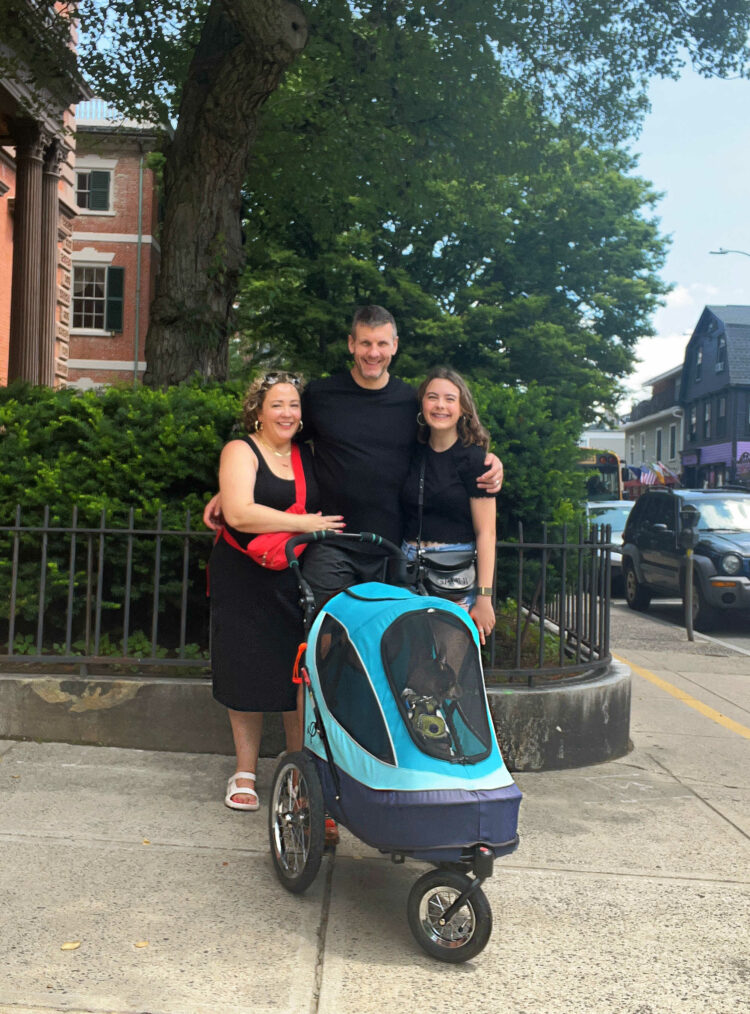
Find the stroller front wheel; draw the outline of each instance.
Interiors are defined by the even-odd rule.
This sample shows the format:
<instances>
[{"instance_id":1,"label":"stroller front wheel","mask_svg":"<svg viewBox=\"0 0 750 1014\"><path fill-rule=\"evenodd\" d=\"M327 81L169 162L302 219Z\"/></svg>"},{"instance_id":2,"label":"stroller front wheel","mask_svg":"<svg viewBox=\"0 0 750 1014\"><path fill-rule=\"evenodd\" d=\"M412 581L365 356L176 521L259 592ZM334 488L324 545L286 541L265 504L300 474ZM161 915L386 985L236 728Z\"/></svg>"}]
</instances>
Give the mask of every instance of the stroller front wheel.
<instances>
[{"instance_id":1,"label":"stroller front wheel","mask_svg":"<svg viewBox=\"0 0 750 1014\"><path fill-rule=\"evenodd\" d=\"M272 859L277 876L283 886L292 893L301 893L314 881L319 869L324 849L325 829L324 801L320 781L313 762L306 753L299 751L287 755L280 761L275 773L269 809L269 835Z\"/></svg>"},{"instance_id":2,"label":"stroller front wheel","mask_svg":"<svg viewBox=\"0 0 750 1014\"><path fill-rule=\"evenodd\" d=\"M492 915L489 903L481 888L476 887L447 922L443 915L473 883L470 877L452 870L441 869L431 871L420 877L410 891L407 906L409 926L417 942L428 955L441 961L459 963L471 959L484 949L492 932Z\"/></svg>"}]
</instances>

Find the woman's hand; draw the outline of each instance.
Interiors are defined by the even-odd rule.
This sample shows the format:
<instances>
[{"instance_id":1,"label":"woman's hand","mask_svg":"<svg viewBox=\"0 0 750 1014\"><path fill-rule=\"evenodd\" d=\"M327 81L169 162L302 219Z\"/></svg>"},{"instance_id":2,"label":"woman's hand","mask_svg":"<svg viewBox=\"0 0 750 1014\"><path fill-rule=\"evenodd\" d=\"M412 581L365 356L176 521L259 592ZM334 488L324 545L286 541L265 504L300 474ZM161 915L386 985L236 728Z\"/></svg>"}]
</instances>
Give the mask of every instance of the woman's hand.
<instances>
[{"instance_id":1,"label":"woman's hand","mask_svg":"<svg viewBox=\"0 0 750 1014\"><path fill-rule=\"evenodd\" d=\"M206 505L203 514L203 524L210 529L215 531L223 526L224 521L221 509L221 493L216 493Z\"/></svg>"},{"instance_id":2,"label":"woman's hand","mask_svg":"<svg viewBox=\"0 0 750 1014\"><path fill-rule=\"evenodd\" d=\"M470 614L478 630L480 642L483 646L486 642L486 638L490 636L496 625L496 617L492 603L492 599L488 596L478 596L475 605L470 609Z\"/></svg>"},{"instance_id":3,"label":"woman's hand","mask_svg":"<svg viewBox=\"0 0 750 1014\"><path fill-rule=\"evenodd\" d=\"M302 530L305 532L311 532L327 530L337 531L345 528L345 523L342 515L323 515L319 513L302 515L300 517L305 526Z\"/></svg>"}]
</instances>

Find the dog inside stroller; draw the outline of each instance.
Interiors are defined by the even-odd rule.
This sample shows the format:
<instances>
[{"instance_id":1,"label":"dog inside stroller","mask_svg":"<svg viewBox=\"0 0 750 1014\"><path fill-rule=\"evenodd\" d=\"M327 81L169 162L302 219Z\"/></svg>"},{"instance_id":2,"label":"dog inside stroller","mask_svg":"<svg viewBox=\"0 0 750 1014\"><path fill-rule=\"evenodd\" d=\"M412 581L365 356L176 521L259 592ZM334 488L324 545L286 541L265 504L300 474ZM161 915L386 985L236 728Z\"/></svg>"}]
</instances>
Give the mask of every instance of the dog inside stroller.
<instances>
[{"instance_id":1,"label":"dog inside stroller","mask_svg":"<svg viewBox=\"0 0 750 1014\"><path fill-rule=\"evenodd\" d=\"M291 892L303 892L317 876L324 849L326 814L361 840L400 863L408 858L428 862L436 868L418 878L406 903L409 926L417 942L430 955L446 962L464 962L482 951L490 936L493 915L481 885L492 873L495 858L513 851L518 845L517 824L521 794L509 775L499 751L486 698L477 631L469 615L453 602L416 593L400 549L377 536L317 532L294 537L287 545L287 556L299 579L307 639L297 666L304 685L304 743L302 751L282 757L274 775L269 811L269 834L274 867L281 883ZM350 545L353 540L375 543L396 563L394 583L368 582L341 591L315 613L314 600L293 553L293 546L323 538Z\"/></svg>"}]
</instances>

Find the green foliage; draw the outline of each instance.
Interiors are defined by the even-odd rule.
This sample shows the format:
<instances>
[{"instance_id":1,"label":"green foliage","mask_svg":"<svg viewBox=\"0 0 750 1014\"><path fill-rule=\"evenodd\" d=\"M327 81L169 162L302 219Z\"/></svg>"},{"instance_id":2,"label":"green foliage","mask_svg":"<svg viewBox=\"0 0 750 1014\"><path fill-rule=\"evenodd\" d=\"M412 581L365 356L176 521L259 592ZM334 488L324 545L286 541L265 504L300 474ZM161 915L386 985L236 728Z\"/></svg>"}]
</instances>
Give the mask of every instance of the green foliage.
<instances>
[{"instance_id":1,"label":"green foliage","mask_svg":"<svg viewBox=\"0 0 750 1014\"><path fill-rule=\"evenodd\" d=\"M119 529L131 524L136 531L153 531L161 511L161 529L183 530L190 511L190 530L201 534L190 537L191 556L189 616L205 614L205 561L210 546L200 519L205 501L217 488L217 467L221 448L231 434L239 413L239 391L234 387L193 383L163 391L115 386L99 392L55 391L18 384L0 390L0 446L4 465L0 478L0 516L5 527L13 524L20 503L22 526L40 526L49 507L49 528L69 528L77 511L75 544L68 533L49 531L46 536L47 565L44 574L45 643L65 640L64 622L69 594L73 594L74 642L92 630L100 567L102 578L101 604L103 632L109 640L121 638L128 551L131 556L131 628L150 629L154 604L155 541L150 535L107 534L101 559L99 527ZM39 609L42 532L19 535L16 613L20 652L28 638L33 646ZM182 560L184 536L164 536L160 545L159 640L175 645L182 592ZM14 535L5 531L0 562L0 594L8 602L12 577Z\"/></svg>"},{"instance_id":2,"label":"green foliage","mask_svg":"<svg viewBox=\"0 0 750 1014\"><path fill-rule=\"evenodd\" d=\"M59 391L16 384L0 390L0 446L4 463L0 478L0 513L8 523L20 501L26 523L41 521L43 505L49 505L52 522L69 524L73 504L78 505L80 524L98 524L103 509L112 523L125 523L132 508L135 521L152 523L162 507L164 526L183 524L187 509L194 515L201 513L207 492L215 490L218 456L238 417L240 392L233 386L191 384L158 392L141 387L112 387L96 392Z\"/></svg>"},{"instance_id":3,"label":"green foliage","mask_svg":"<svg viewBox=\"0 0 750 1014\"><path fill-rule=\"evenodd\" d=\"M380 98L407 108L422 81L425 94L446 83L451 87L468 72L481 76L498 70L510 81L523 84L539 108L559 121L585 123L592 132L621 137L633 130L646 108L645 86L649 75L676 76L688 60L703 74L723 76L747 75L750 10L742 0L720 4L705 0L686 4L680 0L573 0L531 3L514 0L456 0L449 4L359 0L351 5L338 0L312 0L300 4L310 26L311 52L302 59L317 60L319 51L311 48L316 40L338 52L344 65L358 55L363 78L381 54L388 63L414 48L440 56L444 70L415 79L396 62L390 84L380 91ZM177 111L189 60L204 24L211 0L77 0L75 11L81 23L80 59L101 94L129 113L149 111L164 122ZM324 69L309 91L309 98L328 98L329 77ZM232 19L240 16L246 0L216 0ZM342 109L330 101L331 116L340 115ZM473 53L473 66L464 64L465 52ZM6 0L9 6L21 6L21 0ZM40 5L40 21L48 6ZM265 4L272 12L274 0Z\"/></svg>"},{"instance_id":4,"label":"green foliage","mask_svg":"<svg viewBox=\"0 0 750 1014\"><path fill-rule=\"evenodd\" d=\"M537 621L527 622L525 615L521 613L520 660L516 654L517 647L518 613L517 603L512 597L497 605L496 614L497 621L495 631L495 670L485 670L485 679L489 685L509 681L507 677L502 675L502 671L516 668L531 669L539 667L540 653L541 646L544 667L557 668L559 664L560 638L545 629L543 646L541 642L541 631Z\"/></svg>"},{"instance_id":5,"label":"green foliage","mask_svg":"<svg viewBox=\"0 0 750 1014\"><path fill-rule=\"evenodd\" d=\"M534 383L559 391L554 419L577 415L584 426L618 399L618 383L631 370L636 340L651 331L651 316L666 288L658 276L666 248L652 213L657 198L647 183L633 175L634 160L618 147L592 147L581 130L545 119L526 91L498 72L493 58L477 57L473 32L451 42L451 66L422 21L395 38L388 23L363 19L314 33L307 52L269 102L246 195L247 266L238 301L238 321L250 363L272 358L314 374L342 369L348 359L344 338L352 306L369 302L385 304L397 318L401 340L397 371L414 378L436 362L447 361L469 376L515 387Z\"/></svg>"},{"instance_id":6,"label":"green foliage","mask_svg":"<svg viewBox=\"0 0 750 1014\"><path fill-rule=\"evenodd\" d=\"M505 476L503 488L498 498L498 531L501 538L516 538L519 522L524 524L527 534L538 531L540 523L560 524L571 515L571 504L580 501L581 481L574 468L576 442L581 429L581 414L576 411L573 394L532 384L526 389L507 387L486 382L472 384L480 416L492 434L492 448L504 463Z\"/></svg>"}]
</instances>

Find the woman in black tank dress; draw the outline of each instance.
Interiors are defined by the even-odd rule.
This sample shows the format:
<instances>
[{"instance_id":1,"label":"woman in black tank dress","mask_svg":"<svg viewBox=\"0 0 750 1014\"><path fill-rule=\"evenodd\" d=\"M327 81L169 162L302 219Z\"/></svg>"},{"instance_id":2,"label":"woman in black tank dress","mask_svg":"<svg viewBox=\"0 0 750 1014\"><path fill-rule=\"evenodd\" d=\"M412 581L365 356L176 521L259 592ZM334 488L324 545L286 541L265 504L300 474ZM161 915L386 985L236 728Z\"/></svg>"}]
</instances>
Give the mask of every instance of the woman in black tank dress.
<instances>
[{"instance_id":1,"label":"woman in black tank dress","mask_svg":"<svg viewBox=\"0 0 750 1014\"><path fill-rule=\"evenodd\" d=\"M264 712L282 711L288 750L301 749L302 732L297 711L297 689L291 678L296 652L304 633L296 579L288 568L280 571L263 568L220 536L214 547L210 562L213 694L228 709L236 753L236 772L228 781L224 803L233 809L254 810L260 805L254 787ZM243 548L258 534L277 531L306 532L344 527L340 516L321 516L317 510L317 490L309 449L301 448L306 487L306 514L284 513L297 500L291 460L292 438L301 427L300 378L289 373L273 373L257 379L248 390L243 407L243 422L250 435L229 442L222 451L219 475L223 520L228 534Z\"/></svg>"}]
</instances>

